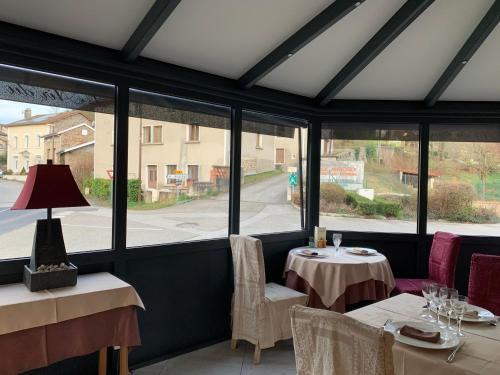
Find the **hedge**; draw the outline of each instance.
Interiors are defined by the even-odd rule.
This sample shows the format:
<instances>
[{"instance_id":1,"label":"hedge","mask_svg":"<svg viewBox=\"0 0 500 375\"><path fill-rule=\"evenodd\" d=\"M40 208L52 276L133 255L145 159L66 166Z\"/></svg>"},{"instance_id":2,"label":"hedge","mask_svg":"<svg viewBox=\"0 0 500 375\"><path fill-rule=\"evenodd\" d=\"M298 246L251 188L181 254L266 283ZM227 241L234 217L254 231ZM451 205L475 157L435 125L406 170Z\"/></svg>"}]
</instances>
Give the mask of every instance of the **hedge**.
<instances>
[{"instance_id":1,"label":"hedge","mask_svg":"<svg viewBox=\"0 0 500 375\"><path fill-rule=\"evenodd\" d=\"M376 198L372 201L367 198L353 192L347 192L346 194L345 203L353 207L353 208L357 208L360 213L364 215L373 215L377 214L382 215L386 217L397 217L401 214L402 208L400 204L395 202L391 202L381 198Z\"/></svg>"},{"instance_id":2,"label":"hedge","mask_svg":"<svg viewBox=\"0 0 500 375\"><path fill-rule=\"evenodd\" d=\"M139 202L141 197L141 180L137 179L131 179L129 180L128 181L127 188L127 192L128 202Z\"/></svg>"}]
</instances>

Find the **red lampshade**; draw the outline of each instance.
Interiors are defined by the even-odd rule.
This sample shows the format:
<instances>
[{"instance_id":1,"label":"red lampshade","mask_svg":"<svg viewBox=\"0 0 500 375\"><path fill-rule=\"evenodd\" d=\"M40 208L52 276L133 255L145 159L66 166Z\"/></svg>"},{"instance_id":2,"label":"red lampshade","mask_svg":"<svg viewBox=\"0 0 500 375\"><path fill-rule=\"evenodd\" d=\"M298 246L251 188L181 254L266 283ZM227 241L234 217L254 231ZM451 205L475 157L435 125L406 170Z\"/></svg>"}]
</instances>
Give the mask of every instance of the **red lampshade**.
<instances>
[{"instance_id":1,"label":"red lampshade","mask_svg":"<svg viewBox=\"0 0 500 375\"><path fill-rule=\"evenodd\" d=\"M66 207L89 206L89 204L81 193L75 181L68 165L54 165L50 164L44 165L41 164L30 167L26 182L17 200L11 208L13 210L32 209L51 208Z\"/></svg>"}]
</instances>

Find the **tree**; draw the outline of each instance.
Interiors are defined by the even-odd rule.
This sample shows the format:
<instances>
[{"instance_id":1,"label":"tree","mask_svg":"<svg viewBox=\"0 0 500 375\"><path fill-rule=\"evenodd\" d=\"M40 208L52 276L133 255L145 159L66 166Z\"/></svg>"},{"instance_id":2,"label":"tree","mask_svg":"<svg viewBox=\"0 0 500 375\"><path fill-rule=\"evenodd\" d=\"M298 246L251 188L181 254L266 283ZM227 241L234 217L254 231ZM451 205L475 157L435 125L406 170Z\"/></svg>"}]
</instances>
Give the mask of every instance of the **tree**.
<instances>
[{"instance_id":1,"label":"tree","mask_svg":"<svg viewBox=\"0 0 500 375\"><path fill-rule=\"evenodd\" d=\"M499 152L498 151L499 146L494 143L490 144L482 143L473 144L471 156L468 163L471 168L476 171L480 179L482 186L481 199L485 201L486 185L487 179L489 175L494 173L496 170L499 162L498 158Z\"/></svg>"}]
</instances>

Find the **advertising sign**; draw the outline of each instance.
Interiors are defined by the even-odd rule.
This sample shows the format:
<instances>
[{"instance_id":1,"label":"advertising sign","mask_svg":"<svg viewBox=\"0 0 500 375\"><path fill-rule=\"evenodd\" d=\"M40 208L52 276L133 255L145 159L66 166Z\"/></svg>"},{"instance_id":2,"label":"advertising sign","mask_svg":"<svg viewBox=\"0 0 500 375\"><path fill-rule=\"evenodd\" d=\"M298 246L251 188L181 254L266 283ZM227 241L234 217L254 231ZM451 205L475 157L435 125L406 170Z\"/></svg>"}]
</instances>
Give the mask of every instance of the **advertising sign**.
<instances>
[{"instance_id":1,"label":"advertising sign","mask_svg":"<svg viewBox=\"0 0 500 375\"><path fill-rule=\"evenodd\" d=\"M327 160L323 159L321 164L320 179L321 182L325 182L336 183L348 190L355 190L363 188L364 174L364 161L345 161Z\"/></svg>"}]
</instances>

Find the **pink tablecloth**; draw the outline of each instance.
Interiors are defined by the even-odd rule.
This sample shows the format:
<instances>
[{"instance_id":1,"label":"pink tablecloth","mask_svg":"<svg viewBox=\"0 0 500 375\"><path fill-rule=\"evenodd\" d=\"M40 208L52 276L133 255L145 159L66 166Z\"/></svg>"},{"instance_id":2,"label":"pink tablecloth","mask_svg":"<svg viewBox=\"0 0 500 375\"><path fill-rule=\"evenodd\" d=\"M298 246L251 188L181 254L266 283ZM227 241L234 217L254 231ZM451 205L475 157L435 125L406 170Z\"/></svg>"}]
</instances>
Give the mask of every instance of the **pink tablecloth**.
<instances>
[{"instance_id":1,"label":"pink tablecloth","mask_svg":"<svg viewBox=\"0 0 500 375\"><path fill-rule=\"evenodd\" d=\"M135 306L126 306L61 322L0 335L0 375L13 375L33 369L46 366L64 359L85 355L95 352L104 347L113 346L137 346L141 343Z\"/></svg>"},{"instance_id":2,"label":"pink tablecloth","mask_svg":"<svg viewBox=\"0 0 500 375\"><path fill-rule=\"evenodd\" d=\"M345 293L340 296L331 306L325 306L322 302L320 297L307 281L302 278L293 271L288 271L286 274L286 286L295 290L308 294L308 306L311 307L325 309L342 313L346 312L346 305L353 304L366 300L379 301L388 298L390 293L387 288L386 284L382 281L372 279L357 284L349 285L346 289Z\"/></svg>"}]
</instances>

